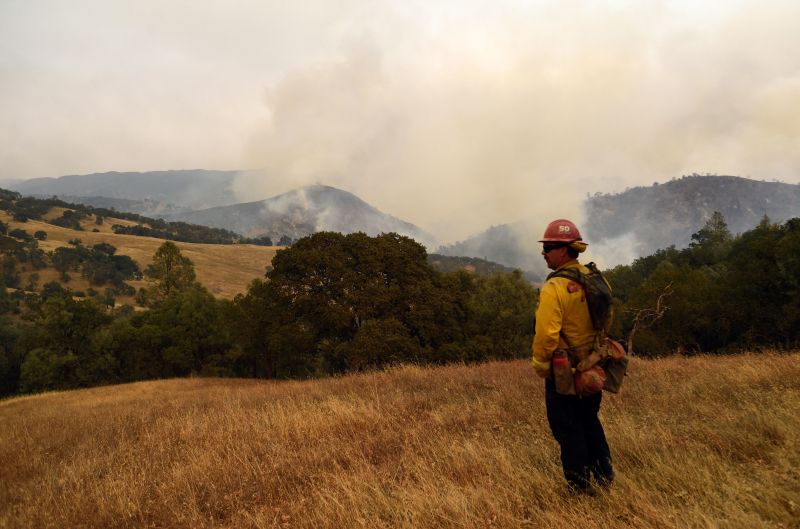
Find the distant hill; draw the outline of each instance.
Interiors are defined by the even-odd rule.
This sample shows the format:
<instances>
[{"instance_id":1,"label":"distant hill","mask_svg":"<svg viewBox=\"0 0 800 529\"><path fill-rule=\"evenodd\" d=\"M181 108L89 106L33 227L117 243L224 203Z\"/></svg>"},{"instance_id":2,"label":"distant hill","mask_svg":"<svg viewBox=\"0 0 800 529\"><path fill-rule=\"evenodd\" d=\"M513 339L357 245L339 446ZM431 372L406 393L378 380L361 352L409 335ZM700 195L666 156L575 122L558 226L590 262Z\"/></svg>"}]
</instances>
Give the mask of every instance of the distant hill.
<instances>
[{"instance_id":1,"label":"distant hill","mask_svg":"<svg viewBox=\"0 0 800 529\"><path fill-rule=\"evenodd\" d=\"M484 259L471 257L449 256L438 254L429 254L427 260L433 267L442 272L452 272L460 270L466 270L482 276L490 276L499 273L507 273L512 272L516 268L506 266L490 261ZM534 282L540 282L542 278L538 275L528 272L523 272L523 276L529 281Z\"/></svg>"},{"instance_id":2,"label":"distant hill","mask_svg":"<svg viewBox=\"0 0 800 529\"><path fill-rule=\"evenodd\" d=\"M240 171L215 171L198 169L144 172L109 172L84 175L71 175L54 178L38 178L10 183L6 180L5 187L29 196L47 197L56 196L60 198L69 197L72 202L88 203L82 200L87 197L102 197L135 201L148 201L156 205L160 203L174 207L192 210L237 203L232 190L233 179ZM137 213L153 215L155 211L131 211Z\"/></svg>"},{"instance_id":3,"label":"distant hill","mask_svg":"<svg viewBox=\"0 0 800 529\"><path fill-rule=\"evenodd\" d=\"M151 229L151 219L125 214L116 219L106 211L64 207L69 205L58 201L23 198L0 188L0 261L4 266L2 272L6 287L39 292L45 283L55 281L77 292L102 291L111 285L90 283L85 270L75 269L69 271L70 280L65 280L58 272L51 256L45 254L61 248L74 248L76 240L87 250L99 244L110 245L115 248L115 255L131 257L142 271L150 264L154 253L164 242L163 238L124 233L122 229ZM279 247L247 244L233 244L233 239L226 244L224 236L239 237L235 234L219 233L223 230L187 225L175 226L158 219L154 233L166 233L173 239L195 238L216 244L175 241L185 256L194 262L198 279L215 296L230 299L245 291L251 280L262 277ZM123 287L118 289L117 302L122 303L133 303L133 294ZM124 281L135 289L145 285L141 278ZM67 212L72 222L65 222Z\"/></svg>"},{"instance_id":4,"label":"distant hill","mask_svg":"<svg viewBox=\"0 0 800 529\"><path fill-rule=\"evenodd\" d=\"M483 232L459 242L439 247L435 252L447 256L465 256L489 260L513 268L517 268L535 277L543 277L547 275L547 270L536 241L538 237L534 237L527 223L519 222L518 223L493 226Z\"/></svg>"},{"instance_id":5,"label":"distant hill","mask_svg":"<svg viewBox=\"0 0 800 529\"><path fill-rule=\"evenodd\" d=\"M361 231L374 236L382 232L395 232L409 236L431 248L438 243L434 237L417 226L382 212L373 207L351 193L323 185L309 186L257 202L239 203L232 191L233 180L239 171L182 170L178 171L133 172L111 172L16 181L6 181L7 188L27 196L50 198L54 196L65 201L103 208L230 230L247 237L269 237L276 241L286 236L294 240L318 231L327 230L345 233Z\"/></svg>"},{"instance_id":6,"label":"distant hill","mask_svg":"<svg viewBox=\"0 0 800 529\"><path fill-rule=\"evenodd\" d=\"M312 185L263 200L171 215L166 219L181 221L230 230L248 237L268 236L276 240L283 235L296 239L318 231L335 231L343 233L362 232L373 236L383 232L394 232L411 237L430 247L436 243L434 237L415 225L382 212L351 193L330 186Z\"/></svg>"},{"instance_id":7,"label":"distant hill","mask_svg":"<svg viewBox=\"0 0 800 529\"><path fill-rule=\"evenodd\" d=\"M171 214L175 214L190 211L190 209L183 207L152 199L131 200L129 199L94 196L85 197L68 195L58 195L59 199L69 203L86 205L95 208L101 208L123 212L127 212L149 217L164 217Z\"/></svg>"},{"instance_id":8,"label":"distant hill","mask_svg":"<svg viewBox=\"0 0 800 529\"><path fill-rule=\"evenodd\" d=\"M584 239L590 243L589 256L607 266L628 262L637 257L651 254L658 249L674 245L679 248L686 247L691 241L691 235L699 230L714 211L722 212L732 233L740 233L754 227L765 214L775 223L800 216L800 185L759 181L733 176L710 176L692 175L648 187L636 187L617 194L595 194L584 201L585 214L580 226ZM456 243L438 248L436 253L477 257L546 276L547 271L536 242L540 231L551 218L494 226L483 232Z\"/></svg>"},{"instance_id":9,"label":"distant hill","mask_svg":"<svg viewBox=\"0 0 800 529\"><path fill-rule=\"evenodd\" d=\"M246 292L247 287L253 279L262 278L278 248L240 244L199 244L176 242L183 254L194 262L198 280L217 297L232 299L235 295ZM87 247L101 243L110 244L117 248L117 255L127 255L136 261L142 270L152 262L152 256L165 240L149 237L114 234L111 230L108 222L101 226L95 226L93 217L83 221L85 231L78 231L49 224L43 221L31 220L24 223L15 221L4 211L0 211L0 220L8 224L10 229L23 229L32 234L39 229L47 233L47 240L38 242L38 247L45 251L52 251L60 247L69 247L68 241L78 239ZM58 272L51 266L41 270L33 269L26 265L21 268L20 286L25 285L33 273L39 274L38 289L47 281L59 281ZM75 271L70 282L63 285L76 290L85 290L92 287L84 277ZM143 280L126 282L136 288L146 285ZM119 302L133 303L132 297L120 296ZM114 222L128 222L115 219L107 219ZM93 287L102 291L104 287ZM99 232L91 231L99 228Z\"/></svg>"},{"instance_id":10,"label":"distant hill","mask_svg":"<svg viewBox=\"0 0 800 529\"><path fill-rule=\"evenodd\" d=\"M585 202L586 218L585 237L596 244L623 242L634 247L634 254L647 255L658 249L669 246L686 247L691 241L691 235L699 230L714 211L722 212L732 233L739 233L753 228L765 214L774 222L781 222L800 215L800 185L759 181L733 176L708 176L692 175L648 187L636 187L617 194L595 194Z\"/></svg>"}]
</instances>

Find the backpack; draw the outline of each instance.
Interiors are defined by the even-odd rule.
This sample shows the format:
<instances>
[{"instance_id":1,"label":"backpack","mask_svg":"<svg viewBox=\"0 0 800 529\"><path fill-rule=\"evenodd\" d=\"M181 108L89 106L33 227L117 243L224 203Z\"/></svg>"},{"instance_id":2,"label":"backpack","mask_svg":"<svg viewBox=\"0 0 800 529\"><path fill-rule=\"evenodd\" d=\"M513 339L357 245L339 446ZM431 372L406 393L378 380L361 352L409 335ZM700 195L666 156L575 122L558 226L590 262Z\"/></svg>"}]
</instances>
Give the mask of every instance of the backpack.
<instances>
[{"instance_id":1,"label":"backpack","mask_svg":"<svg viewBox=\"0 0 800 529\"><path fill-rule=\"evenodd\" d=\"M611 323L613 316L613 299L610 286L593 261L584 266L589 270L589 274L583 274L578 268L566 268L555 271L547 276L547 280L556 277L563 277L574 281L581 285L585 294L593 327L597 332L604 331Z\"/></svg>"},{"instance_id":2,"label":"backpack","mask_svg":"<svg viewBox=\"0 0 800 529\"><path fill-rule=\"evenodd\" d=\"M566 268L550 273L547 278L562 277L575 281L583 288L593 326L596 333L592 353L578 364L572 393L564 393L586 395L594 393L602 389L614 393L618 393L627 370L628 360L623 345L604 334L613 320L613 299L610 286L594 263L590 262L586 266L590 273L586 274L575 268ZM588 375L588 382L577 378ZM599 369L599 373L590 372Z\"/></svg>"}]
</instances>

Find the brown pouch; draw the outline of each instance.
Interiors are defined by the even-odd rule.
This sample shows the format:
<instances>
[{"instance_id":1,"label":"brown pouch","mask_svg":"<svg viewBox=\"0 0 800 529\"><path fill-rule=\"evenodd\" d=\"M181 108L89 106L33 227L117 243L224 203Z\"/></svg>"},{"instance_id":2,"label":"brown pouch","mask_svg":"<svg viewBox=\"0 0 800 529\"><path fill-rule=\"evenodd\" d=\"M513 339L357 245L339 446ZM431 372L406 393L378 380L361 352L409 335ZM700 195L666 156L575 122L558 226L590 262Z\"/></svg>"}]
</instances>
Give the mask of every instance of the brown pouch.
<instances>
[{"instance_id":1,"label":"brown pouch","mask_svg":"<svg viewBox=\"0 0 800 529\"><path fill-rule=\"evenodd\" d=\"M620 343L610 338L606 338L606 343L609 353L603 364L606 378L603 390L613 393L618 393L621 389L622 384L627 371L628 359L624 349Z\"/></svg>"},{"instance_id":2,"label":"brown pouch","mask_svg":"<svg viewBox=\"0 0 800 529\"><path fill-rule=\"evenodd\" d=\"M562 395L576 395L575 389L573 373L570 361L567 352L563 350L558 350L553 354L552 361L552 367L556 392Z\"/></svg>"},{"instance_id":3,"label":"brown pouch","mask_svg":"<svg viewBox=\"0 0 800 529\"><path fill-rule=\"evenodd\" d=\"M606 375L602 367L596 365L586 370L575 374L575 389L578 396L588 396L598 393L603 389L607 379Z\"/></svg>"}]
</instances>

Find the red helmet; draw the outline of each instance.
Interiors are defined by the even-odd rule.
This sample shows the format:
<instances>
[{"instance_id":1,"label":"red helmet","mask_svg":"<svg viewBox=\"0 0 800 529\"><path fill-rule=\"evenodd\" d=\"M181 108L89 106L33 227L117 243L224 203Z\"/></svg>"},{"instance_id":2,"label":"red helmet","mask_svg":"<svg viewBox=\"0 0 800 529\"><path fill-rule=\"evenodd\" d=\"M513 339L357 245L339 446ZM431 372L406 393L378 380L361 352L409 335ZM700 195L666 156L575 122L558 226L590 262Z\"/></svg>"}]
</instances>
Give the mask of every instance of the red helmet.
<instances>
[{"instance_id":1,"label":"red helmet","mask_svg":"<svg viewBox=\"0 0 800 529\"><path fill-rule=\"evenodd\" d=\"M566 219L558 219L549 223L544 233L543 239L537 242L552 242L573 243L571 242L582 240L581 235L576 225L572 222Z\"/></svg>"}]
</instances>

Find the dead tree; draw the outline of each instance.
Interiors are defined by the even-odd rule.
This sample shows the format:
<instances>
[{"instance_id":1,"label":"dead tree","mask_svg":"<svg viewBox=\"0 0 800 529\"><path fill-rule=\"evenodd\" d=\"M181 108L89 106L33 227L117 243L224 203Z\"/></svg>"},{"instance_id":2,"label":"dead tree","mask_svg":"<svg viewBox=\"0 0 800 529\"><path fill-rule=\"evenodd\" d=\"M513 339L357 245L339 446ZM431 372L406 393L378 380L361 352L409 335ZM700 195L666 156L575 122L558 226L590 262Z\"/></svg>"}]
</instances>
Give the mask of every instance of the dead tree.
<instances>
[{"instance_id":1,"label":"dead tree","mask_svg":"<svg viewBox=\"0 0 800 529\"><path fill-rule=\"evenodd\" d=\"M665 304L665 299L673 293L672 282L666 285L657 298L654 308L647 308L634 310L630 310L634 315L632 326L627 339L627 355L633 354L633 341L634 337L638 331L651 327L663 317L668 308Z\"/></svg>"}]
</instances>

